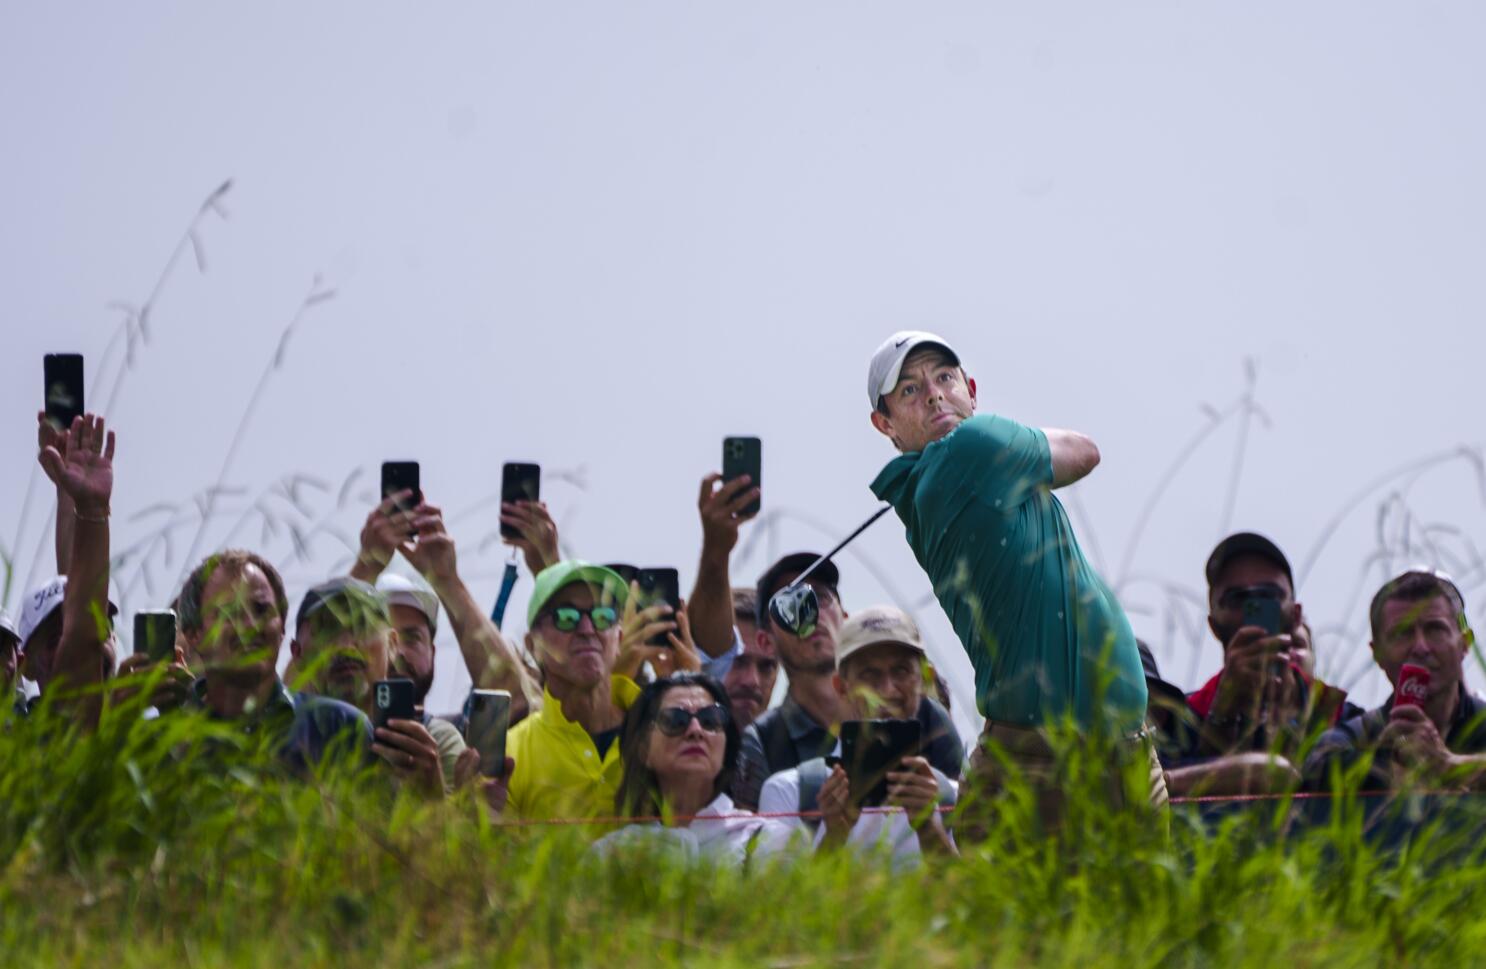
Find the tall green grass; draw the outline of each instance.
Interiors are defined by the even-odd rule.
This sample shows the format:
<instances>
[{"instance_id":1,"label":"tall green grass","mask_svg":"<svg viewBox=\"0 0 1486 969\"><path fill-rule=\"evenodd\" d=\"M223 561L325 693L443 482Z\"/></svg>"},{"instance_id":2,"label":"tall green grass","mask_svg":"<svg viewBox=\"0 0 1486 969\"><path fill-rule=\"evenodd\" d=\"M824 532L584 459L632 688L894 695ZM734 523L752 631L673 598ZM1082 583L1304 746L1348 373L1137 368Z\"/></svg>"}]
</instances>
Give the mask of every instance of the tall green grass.
<instances>
[{"instance_id":1,"label":"tall green grass","mask_svg":"<svg viewBox=\"0 0 1486 969\"><path fill-rule=\"evenodd\" d=\"M739 874L640 853L596 860L580 829L494 827L469 791L439 806L393 790L379 771L325 772L301 780L282 777L263 741L190 713L142 721L138 701L108 710L96 735L80 736L43 714L0 730L0 951L7 966L629 965L1217 966L1471 965L1486 940L1486 878L1473 832L1422 827L1396 850L1371 847L1363 837L1364 803L1343 797L1325 826L1294 830L1287 804L1267 804L1207 827L1178 809L1167 831L1139 811L1114 815L1079 799L1057 839L1032 836L1027 798L1010 797L997 807L989 840L961 846L965 857L896 875L882 861L841 854ZM1073 770L1095 776L1099 761Z\"/></svg>"}]
</instances>

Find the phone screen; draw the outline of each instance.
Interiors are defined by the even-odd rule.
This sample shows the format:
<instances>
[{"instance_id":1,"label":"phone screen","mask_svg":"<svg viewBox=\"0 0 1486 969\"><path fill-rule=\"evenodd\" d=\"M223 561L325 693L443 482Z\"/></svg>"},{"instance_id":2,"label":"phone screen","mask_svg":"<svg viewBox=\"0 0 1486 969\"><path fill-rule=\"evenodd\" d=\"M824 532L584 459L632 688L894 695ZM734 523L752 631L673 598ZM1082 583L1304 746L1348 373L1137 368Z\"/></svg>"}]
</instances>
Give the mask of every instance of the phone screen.
<instances>
[{"instance_id":1,"label":"phone screen","mask_svg":"<svg viewBox=\"0 0 1486 969\"><path fill-rule=\"evenodd\" d=\"M725 481L731 481L746 474L750 477L753 487L761 487L761 440L755 437L727 437L723 443L723 469L722 474ZM762 501L756 500L743 509L744 515L756 515L760 510Z\"/></svg>"},{"instance_id":2,"label":"phone screen","mask_svg":"<svg viewBox=\"0 0 1486 969\"><path fill-rule=\"evenodd\" d=\"M506 463L503 467L502 476L501 503L511 503L523 501L535 502L540 500L540 466L532 463ZM502 524L500 530L501 537L518 537L518 532L512 527Z\"/></svg>"},{"instance_id":3,"label":"phone screen","mask_svg":"<svg viewBox=\"0 0 1486 969\"><path fill-rule=\"evenodd\" d=\"M415 461L389 461L382 464L381 492L383 500L403 491L412 491L412 497L399 503L399 507L408 510L417 507L422 500L419 463Z\"/></svg>"},{"instance_id":4,"label":"phone screen","mask_svg":"<svg viewBox=\"0 0 1486 969\"><path fill-rule=\"evenodd\" d=\"M497 777L503 775L506 752L506 737L509 725L511 698L507 690L474 690L472 696L471 710L465 736L466 744L481 753L480 769L482 776Z\"/></svg>"},{"instance_id":5,"label":"phone screen","mask_svg":"<svg viewBox=\"0 0 1486 969\"><path fill-rule=\"evenodd\" d=\"M85 414L84 379L83 358L81 354L69 353L65 354L49 354L44 357L44 402L46 415L56 427L63 429L70 427L74 419Z\"/></svg>"},{"instance_id":6,"label":"phone screen","mask_svg":"<svg viewBox=\"0 0 1486 969\"><path fill-rule=\"evenodd\" d=\"M1284 619L1282 604L1278 600L1268 597L1252 597L1243 601L1243 621L1245 626L1253 626L1263 629L1269 636L1278 635L1283 631Z\"/></svg>"},{"instance_id":7,"label":"phone screen","mask_svg":"<svg viewBox=\"0 0 1486 969\"><path fill-rule=\"evenodd\" d=\"M174 658L177 629L177 617L173 610L138 611L135 615L133 652L137 655L144 654L153 662L169 661Z\"/></svg>"}]
</instances>

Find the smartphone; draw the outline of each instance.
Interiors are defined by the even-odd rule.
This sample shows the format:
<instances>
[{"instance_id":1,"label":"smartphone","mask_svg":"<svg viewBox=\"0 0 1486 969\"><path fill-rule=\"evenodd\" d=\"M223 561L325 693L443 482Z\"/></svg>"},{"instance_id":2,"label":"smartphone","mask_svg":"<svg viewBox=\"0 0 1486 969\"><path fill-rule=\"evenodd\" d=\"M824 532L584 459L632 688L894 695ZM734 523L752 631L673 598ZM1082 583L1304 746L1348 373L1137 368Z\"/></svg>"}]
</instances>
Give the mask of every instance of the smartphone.
<instances>
[{"instance_id":1,"label":"smartphone","mask_svg":"<svg viewBox=\"0 0 1486 969\"><path fill-rule=\"evenodd\" d=\"M853 802L862 807L879 807L886 801L888 785L887 772L899 770L902 758L919 754L921 745L921 725L918 720L875 719L871 720L846 721L841 724L841 762L846 768Z\"/></svg>"},{"instance_id":2,"label":"smartphone","mask_svg":"<svg viewBox=\"0 0 1486 969\"><path fill-rule=\"evenodd\" d=\"M76 417L82 416L85 412L83 355L74 353L62 354L48 354L44 356L44 400L46 417L59 429L68 429Z\"/></svg>"},{"instance_id":3,"label":"smartphone","mask_svg":"<svg viewBox=\"0 0 1486 969\"><path fill-rule=\"evenodd\" d=\"M1242 608L1243 616L1243 625L1261 628L1270 636L1279 635L1283 630L1284 622L1283 607L1279 600L1268 597L1254 597L1244 600Z\"/></svg>"},{"instance_id":4,"label":"smartphone","mask_svg":"<svg viewBox=\"0 0 1486 969\"><path fill-rule=\"evenodd\" d=\"M418 720L415 705L413 680L405 678L396 678L376 681L374 691L373 726L378 727L385 727L390 719Z\"/></svg>"},{"instance_id":5,"label":"smartphone","mask_svg":"<svg viewBox=\"0 0 1486 969\"><path fill-rule=\"evenodd\" d=\"M484 777L499 777L503 775L506 752L506 737L509 724L511 701L510 692L503 690L477 690L472 693L471 709L465 733L466 744L481 754L480 771Z\"/></svg>"},{"instance_id":6,"label":"smartphone","mask_svg":"<svg viewBox=\"0 0 1486 969\"><path fill-rule=\"evenodd\" d=\"M753 487L761 487L761 440L756 437L726 437L723 443L723 455L722 474L725 481L730 481L747 474L751 479ZM756 515L760 510L762 501L756 500L741 510L744 515Z\"/></svg>"},{"instance_id":7,"label":"smartphone","mask_svg":"<svg viewBox=\"0 0 1486 969\"><path fill-rule=\"evenodd\" d=\"M177 617L175 611L167 610L136 611L134 619L134 630L133 651L135 655L145 654L152 662L169 662L174 659L177 631Z\"/></svg>"},{"instance_id":8,"label":"smartphone","mask_svg":"<svg viewBox=\"0 0 1486 969\"><path fill-rule=\"evenodd\" d=\"M421 503L423 498L420 482L420 467L417 461L389 461L383 463L381 475L381 492L383 500L403 491L412 491L412 497L398 503L398 507L404 510L411 510Z\"/></svg>"},{"instance_id":9,"label":"smartphone","mask_svg":"<svg viewBox=\"0 0 1486 969\"><path fill-rule=\"evenodd\" d=\"M679 576L675 568L643 568L637 570L635 579L640 589L640 607L644 608L663 602L669 605L673 611L680 609ZM668 646L669 642L666 634L662 633L653 638L648 644L652 646Z\"/></svg>"},{"instance_id":10,"label":"smartphone","mask_svg":"<svg viewBox=\"0 0 1486 969\"><path fill-rule=\"evenodd\" d=\"M503 504L524 501L540 501L540 465L528 463L507 463L503 466L502 477L501 500ZM501 537L518 537L518 532L512 527L502 524L500 530Z\"/></svg>"}]
</instances>

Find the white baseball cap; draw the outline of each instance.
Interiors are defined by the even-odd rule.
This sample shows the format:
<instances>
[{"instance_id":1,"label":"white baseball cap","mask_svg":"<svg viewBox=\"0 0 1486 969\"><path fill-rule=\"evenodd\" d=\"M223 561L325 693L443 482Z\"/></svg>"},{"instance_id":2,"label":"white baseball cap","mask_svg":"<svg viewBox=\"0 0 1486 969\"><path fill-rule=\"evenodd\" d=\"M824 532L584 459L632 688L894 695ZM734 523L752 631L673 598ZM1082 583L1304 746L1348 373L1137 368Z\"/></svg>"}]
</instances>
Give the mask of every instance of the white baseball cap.
<instances>
[{"instance_id":1,"label":"white baseball cap","mask_svg":"<svg viewBox=\"0 0 1486 969\"><path fill-rule=\"evenodd\" d=\"M947 341L935 334L923 331L898 331L882 343L871 358L868 377L868 395L872 407L876 408L880 397L890 394L898 382L904 360L915 348L926 345L936 346L947 352L956 365L960 365L960 357Z\"/></svg>"},{"instance_id":2,"label":"white baseball cap","mask_svg":"<svg viewBox=\"0 0 1486 969\"><path fill-rule=\"evenodd\" d=\"M414 609L425 615L430 628L430 632L436 634L439 609L439 601L437 595L425 584L395 573L385 572L376 579L375 588L383 594L389 606L406 606Z\"/></svg>"},{"instance_id":3,"label":"white baseball cap","mask_svg":"<svg viewBox=\"0 0 1486 969\"><path fill-rule=\"evenodd\" d=\"M67 575L56 577L39 587L26 594L23 601L18 630L22 651L40 625L63 603L67 582ZM108 602L110 617L118 613L116 598L111 588Z\"/></svg>"}]
</instances>

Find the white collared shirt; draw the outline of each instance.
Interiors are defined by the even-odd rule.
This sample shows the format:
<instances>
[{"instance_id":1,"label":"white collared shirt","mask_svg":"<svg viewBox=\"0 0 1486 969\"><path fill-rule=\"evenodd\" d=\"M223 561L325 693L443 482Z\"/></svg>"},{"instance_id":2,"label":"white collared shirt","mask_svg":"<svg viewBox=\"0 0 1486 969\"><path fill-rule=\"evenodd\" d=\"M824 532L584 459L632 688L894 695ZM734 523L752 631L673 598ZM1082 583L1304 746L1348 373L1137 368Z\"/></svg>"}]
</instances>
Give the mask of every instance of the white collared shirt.
<instances>
[{"instance_id":1,"label":"white collared shirt","mask_svg":"<svg viewBox=\"0 0 1486 969\"><path fill-rule=\"evenodd\" d=\"M761 818L750 812L735 807L729 796L724 792L702 809L688 825L671 827L654 822L632 824L604 836L594 843L593 850L605 856L626 846L649 841L675 849L689 860L705 859L712 862L732 864L742 867L746 861L808 853L808 833L802 835L793 826L774 819Z\"/></svg>"}]
</instances>

